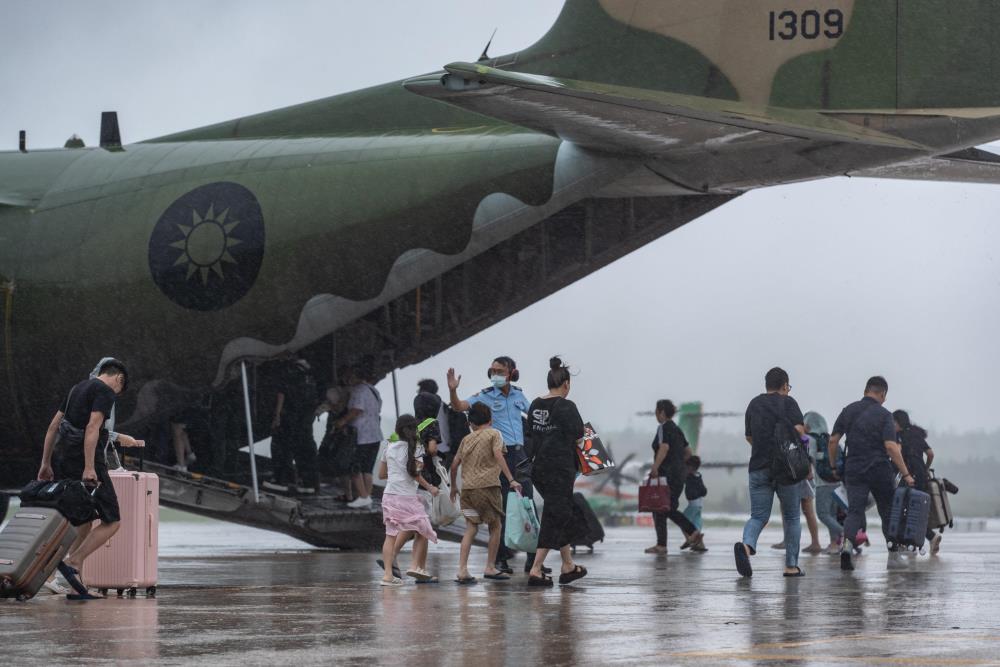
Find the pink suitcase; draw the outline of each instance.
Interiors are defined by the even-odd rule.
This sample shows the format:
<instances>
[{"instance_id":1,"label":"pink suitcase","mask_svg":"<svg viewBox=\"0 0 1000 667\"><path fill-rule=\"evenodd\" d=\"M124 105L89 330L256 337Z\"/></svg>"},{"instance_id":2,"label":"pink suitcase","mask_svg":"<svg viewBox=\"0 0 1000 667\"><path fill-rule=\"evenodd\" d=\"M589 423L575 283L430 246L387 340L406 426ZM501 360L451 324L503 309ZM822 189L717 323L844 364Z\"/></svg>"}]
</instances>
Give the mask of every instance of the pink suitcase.
<instances>
[{"instance_id":1,"label":"pink suitcase","mask_svg":"<svg viewBox=\"0 0 1000 667\"><path fill-rule=\"evenodd\" d=\"M119 596L126 594L134 598L139 589L145 589L147 596L155 596L158 573L158 558L159 484L157 474L121 470L109 472L119 501L121 520L120 529L106 544L99 548L84 562L83 579L89 587L98 588L103 593L115 588Z\"/></svg>"}]
</instances>

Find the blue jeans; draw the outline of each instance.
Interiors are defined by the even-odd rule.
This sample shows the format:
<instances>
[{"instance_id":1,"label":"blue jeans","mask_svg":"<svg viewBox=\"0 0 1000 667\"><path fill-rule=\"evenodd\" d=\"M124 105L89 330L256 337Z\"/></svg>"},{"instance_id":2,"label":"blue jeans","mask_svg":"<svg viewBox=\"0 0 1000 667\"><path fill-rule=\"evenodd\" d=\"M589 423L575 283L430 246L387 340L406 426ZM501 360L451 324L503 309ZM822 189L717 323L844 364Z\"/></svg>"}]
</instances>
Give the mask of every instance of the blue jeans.
<instances>
[{"instance_id":1,"label":"blue jeans","mask_svg":"<svg viewBox=\"0 0 1000 667\"><path fill-rule=\"evenodd\" d=\"M848 496L848 508L844 526L845 537L854 545L857 531L865 527L865 513L869 494L874 496L878 512L882 520L882 530L887 542L889 541L888 530L893 496L895 491L894 468L889 462L880 462L860 472L848 471L845 475L845 485Z\"/></svg>"},{"instance_id":2,"label":"blue jeans","mask_svg":"<svg viewBox=\"0 0 1000 667\"><path fill-rule=\"evenodd\" d=\"M751 505L751 515L744 528L742 541L755 553L758 537L770 519L774 495L778 496L782 510L785 551L785 567L797 567L800 547L801 531L800 518L801 514L799 489L798 484L786 485L776 485L768 469L749 471L749 490Z\"/></svg>"},{"instance_id":3,"label":"blue jeans","mask_svg":"<svg viewBox=\"0 0 1000 667\"><path fill-rule=\"evenodd\" d=\"M829 531L831 544L838 542L843 534L843 528L837 520L837 504L834 498L834 491L837 487L833 484L825 484L816 486L816 512L819 519Z\"/></svg>"}]
</instances>

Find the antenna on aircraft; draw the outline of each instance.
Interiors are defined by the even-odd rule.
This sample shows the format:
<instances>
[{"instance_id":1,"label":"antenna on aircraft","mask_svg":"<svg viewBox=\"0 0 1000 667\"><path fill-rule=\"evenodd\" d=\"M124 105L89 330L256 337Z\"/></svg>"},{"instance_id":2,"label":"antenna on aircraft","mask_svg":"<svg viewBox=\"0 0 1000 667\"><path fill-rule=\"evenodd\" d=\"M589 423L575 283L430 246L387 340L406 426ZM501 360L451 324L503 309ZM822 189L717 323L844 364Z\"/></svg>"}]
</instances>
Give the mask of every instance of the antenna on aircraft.
<instances>
[{"instance_id":1,"label":"antenna on aircraft","mask_svg":"<svg viewBox=\"0 0 1000 667\"><path fill-rule=\"evenodd\" d=\"M117 115L116 111L104 111L101 116L100 147L104 148L110 151L118 151L122 150L121 139Z\"/></svg>"},{"instance_id":2,"label":"antenna on aircraft","mask_svg":"<svg viewBox=\"0 0 1000 667\"><path fill-rule=\"evenodd\" d=\"M27 153L26 140L26 130L19 130L19 151L23 153Z\"/></svg>"},{"instance_id":3,"label":"antenna on aircraft","mask_svg":"<svg viewBox=\"0 0 1000 667\"><path fill-rule=\"evenodd\" d=\"M477 62L482 62L486 61L490 59L488 53L492 43L493 39L497 32L497 28L495 28L487 44L484 48Z\"/></svg>"}]
</instances>

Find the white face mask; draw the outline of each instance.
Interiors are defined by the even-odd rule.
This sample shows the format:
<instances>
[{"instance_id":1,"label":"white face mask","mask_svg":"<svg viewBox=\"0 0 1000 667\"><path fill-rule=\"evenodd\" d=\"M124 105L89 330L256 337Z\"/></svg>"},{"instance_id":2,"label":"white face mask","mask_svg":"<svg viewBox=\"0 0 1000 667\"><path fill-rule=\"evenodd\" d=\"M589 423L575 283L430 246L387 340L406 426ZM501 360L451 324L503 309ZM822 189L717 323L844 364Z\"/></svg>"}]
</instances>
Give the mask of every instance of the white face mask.
<instances>
[{"instance_id":1,"label":"white face mask","mask_svg":"<svg viewBox=\"0 0 1000 667\"><path fill-rule=\"evenodd\" d=\"M495 388L499 389L503 387L507 384L507 378L505 375L493 373L490 378L492 384Z\"/></svg>"}]
</instances>

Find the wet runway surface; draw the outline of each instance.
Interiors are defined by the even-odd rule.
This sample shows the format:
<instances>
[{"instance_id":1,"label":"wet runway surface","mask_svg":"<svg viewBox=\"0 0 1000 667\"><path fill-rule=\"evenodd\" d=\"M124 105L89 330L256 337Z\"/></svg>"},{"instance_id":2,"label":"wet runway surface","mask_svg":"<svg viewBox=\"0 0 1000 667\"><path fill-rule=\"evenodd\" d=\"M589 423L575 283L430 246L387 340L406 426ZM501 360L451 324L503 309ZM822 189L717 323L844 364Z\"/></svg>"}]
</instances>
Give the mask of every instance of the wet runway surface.
<instances>
[{"instance_id":1,"label":"wet runway surface","mask_svg":"<svg viewBox=\"0 0 1000 667\"><path fill-rule=\"evenodd\" d=\"M308 550L289 538L223 524L170 522L161 526L160 590L156 599L111 599L77 604L46 595L25 603L0 601L0 627L4 662L11 665L92 663L252 665L262 664L555 665L600 664L757 665L1000 665L1000 532L946 534L940 556L888 556L880 540L859 560L855 573L842 573L834 556L802 556L805 579L782 578L782 553L765 548L753 561L756 575L750 580L739 580L733 567L732 544L739 536L738 528L707 528L708 554L678 552L676 541L665 558L641 553L652 541L652 529L613 528L594 554L578 554L591 574L569 588L529 589L518 558L514 580L463 587L452 584L457 562L457 544L432 545L428 568L441 576L442 584L386 589L377 586L376 555ZM474 549L470 570L481 573L485 550ZM761 545L780 540L780 532L770 527L762 537Z\"/></svg>"}]
</instances>

